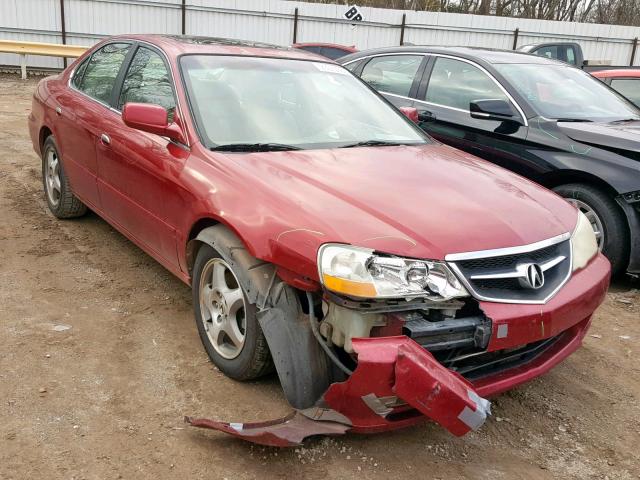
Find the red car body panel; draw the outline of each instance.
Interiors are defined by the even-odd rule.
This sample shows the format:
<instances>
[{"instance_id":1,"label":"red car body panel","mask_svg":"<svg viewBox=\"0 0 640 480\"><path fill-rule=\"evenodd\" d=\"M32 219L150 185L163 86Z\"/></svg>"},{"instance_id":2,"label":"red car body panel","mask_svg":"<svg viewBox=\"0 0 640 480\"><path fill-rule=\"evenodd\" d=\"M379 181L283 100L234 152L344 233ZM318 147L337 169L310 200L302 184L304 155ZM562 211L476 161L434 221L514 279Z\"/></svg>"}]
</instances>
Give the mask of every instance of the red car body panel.
<instances>
[{"instance_id":1,"label":"red car body panel","mask_svg":"<svg viewBox=\"0 0 640 480\"><path fill-rule=\"evenodd\" d=\"M591 75L600 78L610 78L633 77L640 78L640 69L617 69L615 70L601 70L590 72Z\"/></svg>"},{"instance_id":2,"label":"red car body panel","mask_svg":"<svg viewBox=\"0 0 640 480\"><path fill-rule=\"evenodd\" d=\"M206 222L222 222L235 232L253 256L276 265L282 281L306 290L318 289L317 251L326 242L348 243L406 257L441 260L448 254L526 245L573 231L576 225L576 209L551 192L507 170L436 142L419 146L376 147L255 153L209 152L198 139L178 70L178 56L187 53L273 57L319 61L317 56L295 50L184 43L162 37L142 35L121 37L153 44L164 51L172 71L177 100L176 120L183 129L187 147L179 146L162 137L126 127L119 112L69 87L70 74L84 56L61 74L39 83L28 124L35 151L40 152L45 131L54 133L73 191L81 200L185 282L190 283L188 243ZM473 384L478 395L494 395L543 373L578 348L595 309L604 298L609 278L609 263L600 254L574 275L546 305L533 305L480 302L480 307L496 326L507 325L509 336L499 336L499 328L493 328L488 351L511 348L564 333L554 345L529 364L484 378ZM391 339L385 348L384 339L376 339L380 357L373 363L361 358L355 374L344 383L332 384L323 400L335 411L348 417L353 431L368 432L391 429L421 421L419 392L415 392L414 408L388 417L380 416L364 405L360 394L367 389L379 396L393 396L399 344ZM409 370L429 376L426 362L417 361ZM460 431L449 418L450 430Z\"/></svg>"}]
</instances>

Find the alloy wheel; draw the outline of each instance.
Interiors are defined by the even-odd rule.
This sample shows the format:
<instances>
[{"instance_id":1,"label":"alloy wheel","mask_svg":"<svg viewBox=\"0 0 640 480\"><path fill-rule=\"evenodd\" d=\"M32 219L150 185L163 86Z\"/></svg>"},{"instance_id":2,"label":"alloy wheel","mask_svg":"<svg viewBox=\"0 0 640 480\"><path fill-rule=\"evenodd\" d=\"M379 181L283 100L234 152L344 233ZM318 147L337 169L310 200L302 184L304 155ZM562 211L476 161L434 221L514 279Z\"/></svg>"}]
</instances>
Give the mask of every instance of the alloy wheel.
<instances>
[{"instance_id":1,"label":"alloy wheel","mask_svg":"<svg viewBox=\"0 0 640 480\"><path fill-rule=\"evenodd\" d=\"M61 194L60 165L57 153L54 149L50 148L45 152L45 177L46 193L51 204L55 207L60 202Z\"/></svg>"},{"instance_id":2,"label":"alloy wheel","mask_svg":"<svg viewBox=\"0 0 640 480\"><path fill-rule=\"evenodd\" d=\"M212 258L204 266L200 278L199 293L201 317L205 331L213 347L220 356L229 360L235 358L240 354L245 343L246 329L246 311L245 296L235 275L228 264L222 258Z\"/></svg>"},{"instance_id":3,"label":"alloy wheel","mask_svg":"<svg viewBox=\"0 0 640 480\"><path fill-rule=\"evenodd\" d=\"M585 215L590 222L595 235L599 251L602 251L604 244L604 233L603 224L600 218L594 210L589 205L582 201L574 198L564 198Z\"/></svg>"}]
</instances>

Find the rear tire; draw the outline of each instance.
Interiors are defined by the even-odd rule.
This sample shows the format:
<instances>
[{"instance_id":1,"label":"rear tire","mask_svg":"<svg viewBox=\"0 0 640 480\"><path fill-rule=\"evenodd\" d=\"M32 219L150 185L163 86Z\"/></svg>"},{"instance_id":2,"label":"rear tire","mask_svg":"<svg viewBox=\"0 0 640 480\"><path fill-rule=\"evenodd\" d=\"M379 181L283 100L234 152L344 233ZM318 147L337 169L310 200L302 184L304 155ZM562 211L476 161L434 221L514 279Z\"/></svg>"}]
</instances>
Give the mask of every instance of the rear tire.
<instances>
[{"instance_id":1,"label":"rear tire","mask_svg":"<svg viewBox=\"0 0 640 480\"><path fill-rule=\"evenodd\" d=\"M252 380L273 371L273 364L267 343L256 316L257 310L256 305L250 301L247 295L248 286L241 284L246 275L236 273L238 269L245 268L244 261L232 261L237 258L245 259L251 256L243 248L229 243L229 236L223 227L218 227L220 234L214 242L218 250L204 243L199 249L195 260L192 279L193 307L198 330L201 340L210 359L225 375L236 380ZM257 264L264 263L252 258Z\"/></svg>"},{"instance_id":2,"label":"rear tire","mask_svg":"<svg viewBox=\"0 0 640 480\"><path fill-rule=\"evenodd\" d=\"M63 168L61 157L53 135L50 135L45 141L42 148L42 175L44 191L48 207L52 214L60 219L73 218L82 216L87 212L87 208L72 192L70 185Z\"/></svg>"},{"instance_id":3,"label":"rear tire","mask_svg":"<svg viewBox=\"0 0 640 480\"><path fill-rule=\"evenodd\" d=\"M598 243L600 249L611 263L613 275L623 273L628 265L630 248L628 227L624 214L612 198L601 190L590 185L574 183L559 186L552 189L557 193L585 213L596 229L601 226L602 230Z\"/></svg>"}]
</instances>

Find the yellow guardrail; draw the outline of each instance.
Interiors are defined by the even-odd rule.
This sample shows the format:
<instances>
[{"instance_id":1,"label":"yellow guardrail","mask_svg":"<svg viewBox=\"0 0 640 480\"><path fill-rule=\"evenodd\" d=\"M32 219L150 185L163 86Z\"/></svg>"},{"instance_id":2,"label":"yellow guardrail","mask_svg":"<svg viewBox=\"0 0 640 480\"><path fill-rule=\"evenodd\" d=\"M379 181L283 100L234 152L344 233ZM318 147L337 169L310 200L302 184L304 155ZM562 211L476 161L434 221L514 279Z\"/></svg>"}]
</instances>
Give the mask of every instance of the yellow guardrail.
<instances>
[{"instance_id":1,"label":"yellow guardrail","mask_svg":"<svg viewBox=\"0 0 640 480\"><path fill-rule=\"evenodd\" d=\"M8 40L0 40L0 53L12 53L20 55L21 69L22 79L26 79L27 75L26 68L26 59L27 55L33 55L75 58L80 56L90 47L36 42L31 42Z\"/></svg>"}]
</instances>

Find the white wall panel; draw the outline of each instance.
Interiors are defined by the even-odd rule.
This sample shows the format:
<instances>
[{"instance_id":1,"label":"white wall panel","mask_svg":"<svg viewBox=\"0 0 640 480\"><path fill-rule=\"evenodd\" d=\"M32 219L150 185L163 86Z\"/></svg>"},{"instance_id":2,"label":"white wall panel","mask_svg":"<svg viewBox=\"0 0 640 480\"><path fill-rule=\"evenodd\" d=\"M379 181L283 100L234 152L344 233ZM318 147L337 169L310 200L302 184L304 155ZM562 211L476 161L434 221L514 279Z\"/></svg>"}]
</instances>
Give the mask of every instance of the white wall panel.
<instances>
[{"instance_id":1,"label":"white wall panel","mask_svg":"<svg viewBox=\"0 0 640 480\"><path fill-rule=\"evenodd\" d=\"M299 10L297 38L299 42L326 42L353 45L361 49L399 44L402 15L406 13L405 41L416 44L435 45L463 45L511 49L513 42L513 30L519 29L518 45L548 41L578 41L584 49L586 58L611 60L613 65L627 65L630 59L632 38L640 37L640 28L632 27L445 13L408 11L362 7L364 22L353 26L341 17L348 7L343 5L274 0L187 0L186 34L207 35L259 41L286 45L292 42L294 8ZM160 33L179 34L181 30L181 0L65 0L67 40L69 44L92 45L104 36L126 33ZM59 0L0 0L0 38L61 43ZM29 64L35 66L60 66L61 59L29 57ZM0 54L0 64L18 64L18 56Z\"/></svg>"}]
</instances>

